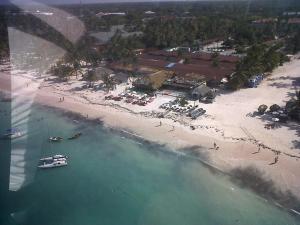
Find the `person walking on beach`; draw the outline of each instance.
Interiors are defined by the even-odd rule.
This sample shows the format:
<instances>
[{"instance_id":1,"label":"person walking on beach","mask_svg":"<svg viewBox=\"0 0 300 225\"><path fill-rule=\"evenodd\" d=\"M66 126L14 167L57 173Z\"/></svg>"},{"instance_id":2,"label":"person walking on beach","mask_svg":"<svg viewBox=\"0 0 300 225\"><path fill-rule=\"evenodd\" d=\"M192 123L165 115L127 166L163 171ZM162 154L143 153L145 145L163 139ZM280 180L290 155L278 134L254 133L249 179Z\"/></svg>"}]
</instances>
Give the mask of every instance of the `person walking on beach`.
<instances>
[{"instance_id":1,"label":"person walking on beach","mask_svg":"<svg viewBox=\"0 0 300 225\"><path fill-rule=\"evenodd\" d=\"M160 120L159 126L162 126L162 122Z\"/></svg>"}]
</instances>

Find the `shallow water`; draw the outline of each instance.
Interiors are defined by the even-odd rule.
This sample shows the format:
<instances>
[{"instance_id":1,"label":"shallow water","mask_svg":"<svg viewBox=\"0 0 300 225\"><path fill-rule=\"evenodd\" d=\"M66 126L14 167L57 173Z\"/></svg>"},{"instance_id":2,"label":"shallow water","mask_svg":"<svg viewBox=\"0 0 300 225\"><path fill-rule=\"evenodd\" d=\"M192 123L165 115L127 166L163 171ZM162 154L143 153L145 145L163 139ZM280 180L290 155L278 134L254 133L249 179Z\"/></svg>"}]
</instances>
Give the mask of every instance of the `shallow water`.
<instances>
[{"instance_id":1,"label":"shallow water","mask_svg":"<svg viewBox=\"0 0 300 225\"><path fill-rule=\"evenodd\" d=\"M15 177L15 183L13 187L21 186L15 193L13 201L16 211L12 215L13 219L11 224L34 225L80 225L84 224L123 225L141 224L146 225L184 225L200 225L231 225L235 224L252 225L279 225L300 224L299 219L265 201L250 191L239 187L229 181L227 176L212 171L195 159L177 154L162 147L125 137L120 133L103 128L100 123L92 123L81 120L77 123L61 113L35 106L28 122L22 123L22 118L15 120L21 129L26 129L28 135L13 142L13 153L19 161L11 171L12 175L19 175L23 173L24 180ZM40 157L48 156L56 153L61 153L69 156L69 163L67 167L48 170L37 170L36 166ZM79 131L84 134L77 140L65 140L60 143L49 143L47 139L49 135L68 137ZM3 123L8 116L0 112L0 119ZM5 108L6 103L0 103L1 109ZM0 125L0 132L5 131L4 127Z\"/></svg>"}]
</instances>

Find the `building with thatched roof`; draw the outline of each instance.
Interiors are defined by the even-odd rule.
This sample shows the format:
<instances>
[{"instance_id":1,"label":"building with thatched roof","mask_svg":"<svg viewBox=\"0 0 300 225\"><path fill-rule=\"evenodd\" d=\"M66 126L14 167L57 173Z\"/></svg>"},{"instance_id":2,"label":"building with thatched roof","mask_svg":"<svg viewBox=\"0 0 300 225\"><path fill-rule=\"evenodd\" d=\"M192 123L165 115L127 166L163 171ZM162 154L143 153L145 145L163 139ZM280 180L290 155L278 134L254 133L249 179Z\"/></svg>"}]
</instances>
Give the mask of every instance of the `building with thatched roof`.
<instances>
[{"instance_id":1,"label":"building with thatched roof","mask_svg":"<svg viewBox=\"0 0 300 225\"><path fill-rule=\"evenodd\" d=\"M147 90L154 91L152 90L157 90L163 86L164 82L168 79L172 77L173 73L169 71L162 70L151 74L145 75L141 76L143 77L138 78L133 82L133 86L137 88L138 89Z\"/></svg>"},{"instance_id":2,"label":"building with thatched roof","mask_svg":"<svg viewBox=\"0 0 300 225\"><path fill-rule=\"evenodd\" d=\"M211 89L205 85L201 85L197 87L191 92L192 98L197 99L201 99L199 98L206 97L208 95L213 95L212 89Z\"/></svg>"}]
</instances>

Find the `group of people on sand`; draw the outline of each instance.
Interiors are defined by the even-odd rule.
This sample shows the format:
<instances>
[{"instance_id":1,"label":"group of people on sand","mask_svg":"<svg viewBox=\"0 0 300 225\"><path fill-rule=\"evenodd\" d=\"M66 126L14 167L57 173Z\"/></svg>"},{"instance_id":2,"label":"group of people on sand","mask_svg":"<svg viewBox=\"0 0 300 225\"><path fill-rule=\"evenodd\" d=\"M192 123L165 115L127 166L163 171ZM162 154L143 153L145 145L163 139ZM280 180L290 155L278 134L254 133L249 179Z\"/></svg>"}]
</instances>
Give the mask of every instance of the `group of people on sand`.
<instances>
[{"instance_id":1,"label":"group of people on sand","mask_svg":"<svg viewBox=\"0 0 300 225\"><path fill-rule=\"evenodd\" d=\"M213 144L213 147L209 149L219 150L219 147L216 143L215 141Z\"/></svg>"},{"instance_id":2,"label":"group of people on sand","mask_svg":"<svg viewBox=\"0 0 300 225\"><path fill-rule=\"evenodd\" d=\"M212 149L216 150L219 150L219 146L214 142L214 148Z\"/></svg>"},{"instance_id":3,"label":"group of people on sand","mask_svg":"<svg viewBox=\"0 0 300 225\"><path fill-rule=\"evenodd\" d=\"M63 102L64 100L64 96L59 98L59 102Z\"/></svg>"}]
</instances>

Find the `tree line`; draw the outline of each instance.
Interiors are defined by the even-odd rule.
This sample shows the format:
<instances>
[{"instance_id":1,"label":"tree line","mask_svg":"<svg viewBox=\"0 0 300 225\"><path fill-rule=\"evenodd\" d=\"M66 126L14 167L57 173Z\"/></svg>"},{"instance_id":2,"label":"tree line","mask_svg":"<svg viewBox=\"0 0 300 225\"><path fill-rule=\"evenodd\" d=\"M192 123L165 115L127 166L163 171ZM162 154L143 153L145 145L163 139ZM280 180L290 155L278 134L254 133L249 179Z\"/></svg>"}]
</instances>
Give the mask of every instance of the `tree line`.
<instances>
[{"instance_id":1,"label":"tree line","mask_svg":"<svg viewBox=\"0 0 300 225\"><path fill-rule=\"evenodd\" d=\"M273 70L284 62L289 59L281 52L279 50L282 46L282 44L273 45L271 47L264 44L257 44L248 49L246 53L246 57L245 57L238 63L236 67L236 71L232 78L229 81L229 87L234 90L244 87L247 83L249 78L254 75L261 74L274 71Z\"/></svg>"}]
</instances>

